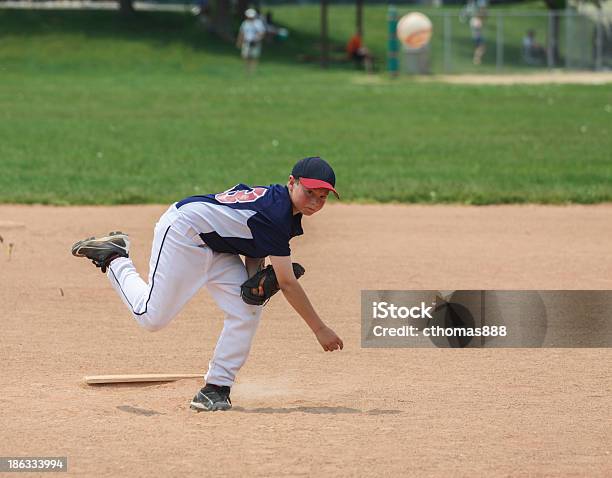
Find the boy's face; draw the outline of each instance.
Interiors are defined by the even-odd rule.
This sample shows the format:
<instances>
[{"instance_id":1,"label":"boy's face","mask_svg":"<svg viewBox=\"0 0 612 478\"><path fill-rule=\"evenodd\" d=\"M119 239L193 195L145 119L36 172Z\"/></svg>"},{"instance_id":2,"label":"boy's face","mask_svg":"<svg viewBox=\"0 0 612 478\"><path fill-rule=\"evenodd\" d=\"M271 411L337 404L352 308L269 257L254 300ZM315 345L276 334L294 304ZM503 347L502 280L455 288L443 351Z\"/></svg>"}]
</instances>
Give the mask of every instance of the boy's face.
<instances>
[{"instance_id":1,"label":"boy's face","mask_svg":"<svg viewBox=\"0 0 612 478\"><path fill-rule=\"evenodd\" d=\"M309 216L319 211L325 204L329 191L329 190L323 188L311 189L306 188L297 180L292 176L289 177L288 187L293 205L293 213L301 213L306 216Z\"/></svg>"}]
</instances>

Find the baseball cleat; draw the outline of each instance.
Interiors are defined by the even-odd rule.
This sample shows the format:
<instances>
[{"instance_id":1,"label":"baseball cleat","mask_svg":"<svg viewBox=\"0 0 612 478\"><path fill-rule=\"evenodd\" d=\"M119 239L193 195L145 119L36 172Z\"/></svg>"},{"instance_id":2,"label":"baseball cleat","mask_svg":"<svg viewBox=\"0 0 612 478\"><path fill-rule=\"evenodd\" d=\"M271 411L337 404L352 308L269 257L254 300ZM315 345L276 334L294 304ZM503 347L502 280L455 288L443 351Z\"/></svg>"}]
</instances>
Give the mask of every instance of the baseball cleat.
<instances>
[{"instance_id":1,"label":"baseball cleat","mask_svg":"<svg viewBox=\"0 0 612 478\"><path fill-rule=\"evenodd\" d=\"M230 397L230 386L220 386L212 384L207 384L194 397L190 404L190 408L199 411L207 411L228 410L232 408Z\"/></svg>"},{"instance_id":2,"label":"baseball cleat","mask_svg":"<svg viewBox=\"0 0 612 478\"><path fill-rule=\"evenodd\" d=\"M107 236L97 238L91 237L73 244L71 251L73 256L80 257L85 257L89 259L105 273L111 261L119 257L129 257L129 239L127 235L119 231L112 232Z\"/></svg>"}]
</instances>

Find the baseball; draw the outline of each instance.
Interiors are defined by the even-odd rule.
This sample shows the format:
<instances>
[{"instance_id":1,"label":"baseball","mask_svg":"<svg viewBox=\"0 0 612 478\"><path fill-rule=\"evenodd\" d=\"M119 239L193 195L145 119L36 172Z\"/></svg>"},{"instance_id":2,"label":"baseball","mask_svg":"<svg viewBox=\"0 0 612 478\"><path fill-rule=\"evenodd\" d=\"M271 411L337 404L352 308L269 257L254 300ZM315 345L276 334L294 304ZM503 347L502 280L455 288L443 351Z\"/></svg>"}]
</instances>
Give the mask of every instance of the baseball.
<instances>
[{"instance_id":1,"label":"baseball","mask_svg":"<svg viewBox=\"0 0 612 478\"><path fill-rule=\"evenodd\" d=\"M432 31L432 24L430 19L422 13L412 12L402 17L397 24L397 34L398 38L405 47L411 50L419 49L427 45L431 39Z\"/></svg>"}]
</instances>

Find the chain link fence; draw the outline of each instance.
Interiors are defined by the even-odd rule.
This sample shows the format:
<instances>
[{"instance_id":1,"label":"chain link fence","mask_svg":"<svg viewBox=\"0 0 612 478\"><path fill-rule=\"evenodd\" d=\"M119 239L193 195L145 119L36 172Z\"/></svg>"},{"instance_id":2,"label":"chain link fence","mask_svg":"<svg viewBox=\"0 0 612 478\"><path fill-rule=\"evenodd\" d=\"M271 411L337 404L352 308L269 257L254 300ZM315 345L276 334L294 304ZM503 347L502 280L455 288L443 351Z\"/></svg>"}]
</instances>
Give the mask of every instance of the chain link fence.
<instances>
[{"instance_id":1,"label":"chain link fence","mask_svg":"<svg viewBox=\"0 0 612 478\"><path fill-rule=\"evenodd\" d=\"M403 71L413 73L439 73L518 72L546 68L599 71L612 69L612 12L597 11L589 15L575 10L555 11L490 11L477 17L466 15L464 10L428 10L426 13L433 23L433 33L431 43L422 50L414 52L403 51L399 53ZM412 71L415 64L426 65L427 71ZM402 8L399 17L416 9Z\"/></svg>"}]
</instances>

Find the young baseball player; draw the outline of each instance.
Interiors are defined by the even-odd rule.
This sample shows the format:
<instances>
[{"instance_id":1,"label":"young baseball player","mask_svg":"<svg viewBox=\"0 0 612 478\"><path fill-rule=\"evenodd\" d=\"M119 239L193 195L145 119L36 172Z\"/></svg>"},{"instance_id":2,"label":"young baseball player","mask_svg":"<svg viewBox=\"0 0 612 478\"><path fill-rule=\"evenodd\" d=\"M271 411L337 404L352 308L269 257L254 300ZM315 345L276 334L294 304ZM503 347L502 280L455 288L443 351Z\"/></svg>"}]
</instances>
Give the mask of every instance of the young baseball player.
<instances>
[{"instance_id":1,"label":"young baseball player","mask_svg":"<svg viewBox=\"0 0 612 478\"><path fill-rule=\"evenodd\" d=\"M343 349L343 343L339 336L321 320L295 277L291 259L290 238L303 234L301 223L303 215L310 216L322 209L330 191L337 196L334 171L328 163L319 157L309 157L296 162L286 185L278 184L254 187L239 184L222 193L188 197L174 204L162 215L155 228L147 283L141 278L129 257L129 240L127 235L117 232L98 238L90 238L76 243L72 249L72 255L88 258L105 273L138 324L150 331L159 330L167 325L204 285L225 314L224 326L205 376L205 385L192 400L191 408L208 411L231 409L230 389L238 372L245 362L262 313L262 306L246 304L240 296L241 284L264 266L266 256L270 260L281 290L290 304L310 328L325 351ZM245 256L244 264L239 256Z\"/></svg>"}]
</instances>

